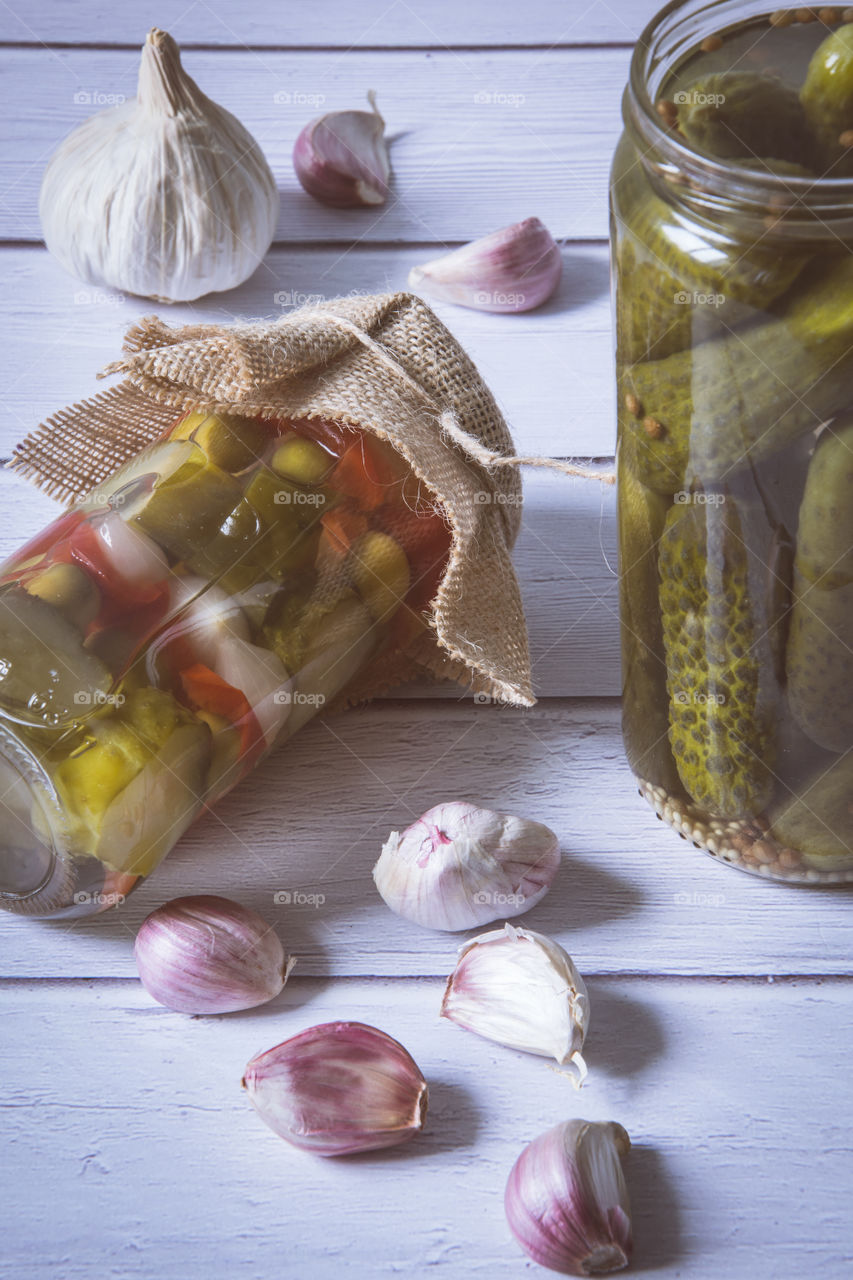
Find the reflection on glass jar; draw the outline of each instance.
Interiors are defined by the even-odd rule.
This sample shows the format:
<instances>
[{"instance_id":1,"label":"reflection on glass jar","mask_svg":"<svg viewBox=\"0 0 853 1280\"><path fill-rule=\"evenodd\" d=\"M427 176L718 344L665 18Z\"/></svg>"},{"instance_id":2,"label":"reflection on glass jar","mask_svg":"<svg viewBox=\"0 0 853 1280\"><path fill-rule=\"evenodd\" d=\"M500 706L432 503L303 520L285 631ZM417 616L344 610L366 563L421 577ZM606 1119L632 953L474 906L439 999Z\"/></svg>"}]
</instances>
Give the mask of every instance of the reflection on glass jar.
<instances>
[{"instance_id":1,"label":"reflection on glass jar","mask_svg":"<svg viewBox=\"0 0 853 1280\"><path fill-rule=\"evenodd\" d=\"M629 762L647 799L687 840L744 869L780 879L820 883L853 879L853 258L853 26L807 22L740 0L706 6L689 1L663 10L639 41L624 102L625 129L612 165L611 220L617 335L619 513L624 735Z\"/></svg>"},{"instance_id":2,"label":"reflection on glass jar","mask_svg":"<svg viewBox=\"0 0 853 1280\"><path fill-rule=\"evenodd\" d=\"M322 420L257 420L197 412L187 416L19 551L0 570L0 905L28 915L85 914L118 903L161 861L200 812L223 796L266 754L350 686L367 665L406 646L421 630L447 561L451 532L441 512L393 447L357 429Z\"/></svg>"}]
</instances>

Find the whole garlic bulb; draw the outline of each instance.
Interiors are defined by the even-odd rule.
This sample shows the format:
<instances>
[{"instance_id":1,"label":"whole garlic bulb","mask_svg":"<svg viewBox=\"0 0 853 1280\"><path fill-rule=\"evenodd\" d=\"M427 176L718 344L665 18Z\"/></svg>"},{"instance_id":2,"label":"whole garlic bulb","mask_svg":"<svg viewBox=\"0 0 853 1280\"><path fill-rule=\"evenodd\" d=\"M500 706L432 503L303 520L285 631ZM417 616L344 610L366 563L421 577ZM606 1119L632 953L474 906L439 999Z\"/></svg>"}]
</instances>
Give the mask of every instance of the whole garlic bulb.
<instances>
[{"instance_id":1,"label":"whole garlic bulb","mask_svg":"<svg viewBox=\"0 0 853 1280\"><path fill-rule=\"evenodd\" d=\"M178 46L170 35L153 27L143 47L136 98L97 113L70 134L51 157L42 180L38 210L47 247L68 271L91 284L106 286L166 302L194 300L207 293L236 287L254 272L273 239L279 202L275 179L258 144L234 116L208 99L182 68Z\"/></svg>"}]
</instances>

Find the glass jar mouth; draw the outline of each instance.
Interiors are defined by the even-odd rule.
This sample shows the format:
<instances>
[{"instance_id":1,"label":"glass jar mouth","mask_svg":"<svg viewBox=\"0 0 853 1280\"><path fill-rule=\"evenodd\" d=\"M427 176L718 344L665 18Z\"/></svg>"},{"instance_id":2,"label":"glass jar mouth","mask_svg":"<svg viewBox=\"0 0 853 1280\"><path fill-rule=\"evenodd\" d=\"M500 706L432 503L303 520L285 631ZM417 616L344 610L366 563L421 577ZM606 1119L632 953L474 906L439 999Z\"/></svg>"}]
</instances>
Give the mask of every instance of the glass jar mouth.
<instances>
[{"instance_id":1,"label":"glass jar mouth","mask_svg":"<svg viewBox=\"0 0 853 1280\"><path fill-rule=\"evenodd\" d=\"M766 0L672 0L650 20L635 45L623 102L623 120L638 147L641 162L654 180L666 185L668 195L706 218L728 217L760 234L782 239L808 238L821 240L853 238L853 177L782 175L741 166L697 152L676 131L668 128L656 106L663 83L682 57L706 37L735 26L746 26L763 15L769 22L770 10Z\"/></svg>"},{"instance_id":2,"label":"glass jar mouth","mask_svg":"<svg viewBox=\"0 0 853 1280\"><path fill-rule=\"evenodd\" d=\"M49 779L34 755L10 728L0 722L0 902L8 909L27 913L29 902L42 901L46 893L63 892L58 880L66 881L68 872L61 839L61 808Z\"/></svg>"}]
</instances>

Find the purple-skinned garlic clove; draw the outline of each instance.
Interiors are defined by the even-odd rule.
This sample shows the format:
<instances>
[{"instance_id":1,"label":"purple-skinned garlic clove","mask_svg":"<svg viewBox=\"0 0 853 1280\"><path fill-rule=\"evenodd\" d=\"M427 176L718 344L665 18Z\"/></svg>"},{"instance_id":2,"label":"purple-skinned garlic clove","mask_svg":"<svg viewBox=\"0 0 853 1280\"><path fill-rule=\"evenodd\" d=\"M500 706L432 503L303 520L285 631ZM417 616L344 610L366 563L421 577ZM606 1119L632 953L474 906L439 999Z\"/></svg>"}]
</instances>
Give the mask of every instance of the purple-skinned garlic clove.
<instances>
[{"instance_id":1,"label":"purple-skinned garlic clove","mask_svg":"<svg viewBox=\"0 0 853 1280\"><path fill-rule=\"evenodd\" d=\"M308 194L322 203L334 207L379 206L386 201L391 168L384 131L384 121L376 106L375 95L371 89L367 95L373 111L350 110L327 113L313 120L300 132L293 149L293 164L298 179Z\"/></svg>"},{"instance_id":2,"label":"purple-skinned garlic clove","mask_svg":"<svg viewBox=\"0 0 853 1280\"><path fill-rule=\"evenodd\" d=\"M548 230L538 218L531 217L478 239L411 271L408 280L409 286L440 300L487 312L514 313L529 311L543 304L556 290L562 274L562 257L558 246Z\"/></svg>"},{"instance_id":3,"label":"purple-skinned garlic clove","mask_svg":"<svg viewBox=\"0 0 853 1280\"><path fill-rule=\"evenodd\" d=\"M135 957L140 979L152 998L174 1011L192 1014L215 1014L244 1010L268 1002L280 993L296 960L287 956L278 935L259 914L235 902L210 894L172 899L149 915L140 927L135 944Z\"/></svg>"},{"instance_id":4,"label":"purple-skinned garlic clove","mask_svg":"<svg viewBox=\"0 0 853 1280\"><path fill-rule=\"evenodd\" d=\"M621 1161L631 1147L627 1132L618 1123L571 1120L558 1125L533 1140L519 1156L508 1178L504 1205L509 1226L522 1248L536 1263L563 1274L577 1276L602 1276L627 1267L633 1249L629 1198Z\"/></svg>"},{"instance_id":5,"label":"purple-skinned garlic clove","mask_svg":"<svg viewBox=\"0 0 853 1280\"><path fill-rule=\"evenodd\" d=\"M335 1022L314 1026L250 1060L242 1082L256 1111L273 1131L296 1147L324 1156L340 1156L398 1145L412 1139L424 1126L428 1104L428 1089L425 1079L408 1051L390 1036L376 1028L357 1022Z\"/></svg>"}]
</instances>

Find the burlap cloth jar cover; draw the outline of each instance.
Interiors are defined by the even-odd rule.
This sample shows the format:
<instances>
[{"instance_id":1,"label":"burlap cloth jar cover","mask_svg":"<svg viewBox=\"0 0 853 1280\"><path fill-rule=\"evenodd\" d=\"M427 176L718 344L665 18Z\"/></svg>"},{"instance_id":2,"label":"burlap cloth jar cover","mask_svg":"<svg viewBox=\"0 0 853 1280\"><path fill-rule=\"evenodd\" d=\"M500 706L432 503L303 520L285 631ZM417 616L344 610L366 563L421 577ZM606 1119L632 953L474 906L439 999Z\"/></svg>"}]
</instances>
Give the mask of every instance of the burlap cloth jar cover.
<instances>
[{"instance_id":1,"label":"burlap cloth jar cover","mask_svg":"<svg viewBox=\"0 0 853 1280\"><path fill-rule=\"evenodd\" d=\"M332 419L359 427L391 442L438 502L452 529L451 555L421 638L404 653L378 659L347 692L348 703L364 699L395 683L425 675L454 679L510 704L528 706L534 703L525 617L510 553L521 522L521 482L509 430L489 390L456 339L420 299L407 293L339 298L273 320L232 325L202 324L171 328L156 317L145 318L126 333L123 356L98 375L124 374L120 385L53 415L16 448L11 467L66 502L93 489L121 464L162 435L182 413L201 408L247 416Z\"/></svg>"}]
</instances>

